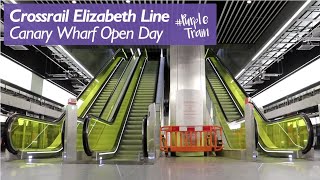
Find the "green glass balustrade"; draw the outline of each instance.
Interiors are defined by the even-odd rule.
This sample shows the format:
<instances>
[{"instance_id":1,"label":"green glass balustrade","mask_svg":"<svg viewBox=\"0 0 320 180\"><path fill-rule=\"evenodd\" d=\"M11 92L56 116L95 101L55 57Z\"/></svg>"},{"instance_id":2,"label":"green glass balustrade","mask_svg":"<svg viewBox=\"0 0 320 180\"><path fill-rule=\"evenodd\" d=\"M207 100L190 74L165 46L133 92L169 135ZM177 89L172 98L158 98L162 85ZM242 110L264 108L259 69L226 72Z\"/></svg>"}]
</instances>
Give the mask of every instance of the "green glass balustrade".
<instances>
[{"instance_id":1,"label":"green glass balustrade","mask_svg":"<svg viewBox=\"0 0 320 180\"><path fill-rule=\"evenodd\" d=\"M62 150L62 127L64 119L64 115L60 118L51 122L47 120L43 120L36 118L29 117L21 115L13 115L8 127L9 131L7 134L10 145L11 151L12 153L25 152L36 152L49 153L58 152ZM80 117L84 116L86 111L91 105L94 98L107 79L116 68L123 62L124 54L120 51L114 58L109 66L101 71L97 76L90 84L78 99L78 116ZM83 124L78 119L77 133L78 131L77 143L77 147L79 150L83 150L82 135Z\"/></svg>"},{"instance_id":2,"label":"green glass balustrade","mask_svg":"<svg viewBox=\"0 0 320 180\"><path fill-rule=\"evenodd\" d=\"M225 134L226 139L228 143L228 146L225 146L224 149L229 149L227 148L234 149L244 149L246 148L245 139L246 135L245 134L245 130L244 123L239 123L237 127L230 125L230 124L223 113L223 109L221 108L217 99L210 85L210 81L207 80L207 90L210 98L213 104L214 110L213 117L223 129L223 133Z\"/></svg>"},{"instance_id":3,"label":"green glass balustrade","mask_svg":"<svg viewBox=\"0 0 320 180\"><path fill-rule=\"evenodd\" d=\"M138 155L142 150L142 133L141 135L142 121L143 117L148 114L148 106L154 102L156 87L157 74L159 65L159 61L150 61L144 62L144 56L142 57L135 72L134 76L130 83L129 87L122 103L121 108L116 117L115 121L112 123L108 123L93 119L90 120L89 127L92 126L88 141L91 150L97 152L111 152L116 153L114 159L129 160L137 159ZM121 139L119 140L122 129L127 116L129 116ZM138 81L141 73L141 78L139 82ZM117 148L118 142L120 145L118 149ZM144 69L142 69L144 63L145 63ZM138 89L134 94L136 88ZM132 100L132 106L130 106Z\"/></svg>"},{"instance_id":4,"label":"green glass balustrade","mask_svg":"<svg viewBox=\"0 0 320 180\"><path fill-rule=\"evenodd\" d=\"M88 135L88 143L91 151L101 152L102 151L112 151L115 146L117 142L118 133L120 132L120 129L123 124L123 120L125 119L126 113L130 105L131 98L133 98L133 94L136 85L145 60L145 56L143 54L139 59L137 67L134 73L123 100L121 103L121 107L117 113L114 121L112 122L102 121L94 117L90 117L90 121L88 127L89 130Z\"/></svg>"},{"instance_id":5,"label":"green glass balustrade","mask_svg":"<svg viewBox=\"0 0 320 180\"><path fill-rule=\"evenodd\" d=\"M310 143L310 126L308 118L303 115L298 115L277 121L269 122L260 114L256 108L254 108L254 115L257 125L259 136L259 142L264 150L269 151L285 151L290 150L295 151L300 150L304 151ZM223 80L225 84L229 89L233 96L234 100L236 100L238 104L243 111L245 107L245 100L247 96L238 85L235 81L233 77L219 61L214 57L209 57L209 61L213 64L219 75ZM226 137L232 148L238 148L238 146L234 146L234 143L232 139L235 134L231 134L230 128L227 128L226 122L222 122L221 125L223 126ZM224 118L220 116L216 118L221 122ZM238 131L243 131L244 128L242 124ZM218 108L217 113L222 112ZM215 100L213 97L213 104ZM210 96L211 98L214 96Z\"/></svg>"}]
</instances>

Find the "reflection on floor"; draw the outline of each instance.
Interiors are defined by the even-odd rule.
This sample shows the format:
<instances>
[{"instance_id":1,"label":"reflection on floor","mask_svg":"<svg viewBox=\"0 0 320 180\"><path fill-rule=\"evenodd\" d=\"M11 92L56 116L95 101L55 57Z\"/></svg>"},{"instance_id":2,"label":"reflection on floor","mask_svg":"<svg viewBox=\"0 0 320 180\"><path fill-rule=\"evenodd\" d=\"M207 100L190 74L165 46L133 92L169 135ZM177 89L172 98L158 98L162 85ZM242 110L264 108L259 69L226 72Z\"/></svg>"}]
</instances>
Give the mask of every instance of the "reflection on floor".
<instances>
[{"instance_id":1,"label":"reflection on floor","mask_svg":"<svg viewBox=\"0 0 320 180\"><path fill-rule=\"evenodd\" d=\"M1 158L1 180L59 180L63 179L70 180L110 180L114 179L133 180L141 180L145 179L160 180L174 180L178 179L185 180L215 179L220 180L230 179L243 180L275 180L279 179L286 180L320 180L320 161L294 160L274 158L264 158L256 162L248 162L220 157L203 157L199 158L191 157L186 158L160 158L155 165L114 165L108 164L104 165L90 164L62 164L59 159L42 160L38 163L29 163L26 161L19 161L5 162Z\"/></svg>"}]
</instances>

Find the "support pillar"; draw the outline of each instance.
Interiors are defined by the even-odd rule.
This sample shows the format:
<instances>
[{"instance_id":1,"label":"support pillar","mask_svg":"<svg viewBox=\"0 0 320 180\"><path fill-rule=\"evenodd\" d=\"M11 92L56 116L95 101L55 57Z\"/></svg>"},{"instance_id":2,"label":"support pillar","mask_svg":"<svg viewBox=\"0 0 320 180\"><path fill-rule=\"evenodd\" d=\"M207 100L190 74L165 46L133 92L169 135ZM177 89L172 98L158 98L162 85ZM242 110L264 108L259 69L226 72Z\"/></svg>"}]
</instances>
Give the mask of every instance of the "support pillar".
<instances>
[{"instance_id":1,"label":"support pillar","mask_svg":"<svg viewBox=\"0 0 320 180\"><path fill-rule=\"evenodd\" d=\"M169 125L186 126L201 126L204 124L204 120L206 109L206 97L205 74L205 50L204 46L170 46L170 78L169 119ZM177 153L176 156L203 156L203 153ZM170 137L167 137L168 142L170 145Z\"/></svg>"},{"instance_id":2,"label":"support pillar","mask_svg":"<svg viewBox=\"0 0 320 180\"><path fill-rule=\"evenodd\" d=\"M317 122L316 121L317 126L316 124L315 140L315 148L313 149L320 149L320 128L318 124L319 123L320 123L320 122ZM320 121L320 104L318 104L318 108L319 120Z\"/></svg>"},{"instance_id":3,"label":"support pillar","mask_svg":"<svg viewBox=\"0 0 320 180\"><path fill-rule=\"evenodd\" d=\"M43 87L43 80L42 78L38 76L33 73L32 74L31 89L31 91L37 94L42 95Z\"/></svg>"},{"instance_id":4,"label":"support pillar","mask_svg":"<svg viewBox=\"0 0 320 180\"><path fill-rule=\"evenodd\" d=\"M205 50L204 46L170 46L170 96L169 125L191 126L198 125L203 125L205 115L206 107L206 97L205 74Z\"/></svg>"}]
</instances>

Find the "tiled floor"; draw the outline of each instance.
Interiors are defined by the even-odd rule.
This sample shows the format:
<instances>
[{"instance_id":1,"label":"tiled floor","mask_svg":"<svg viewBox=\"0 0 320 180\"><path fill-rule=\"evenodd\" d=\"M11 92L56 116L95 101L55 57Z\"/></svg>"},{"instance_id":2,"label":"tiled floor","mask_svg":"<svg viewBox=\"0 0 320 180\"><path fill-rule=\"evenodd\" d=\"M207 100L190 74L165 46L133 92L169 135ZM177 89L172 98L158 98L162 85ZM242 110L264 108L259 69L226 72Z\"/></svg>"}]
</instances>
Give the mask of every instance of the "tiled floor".
<instances>
[{"instance_id":1,"label":"tiled floor","mask_svg":"<svg viewBox=\"0 0 320 180\"><path fill-rule=\"evenodd\" d=\"M145 179L156 180L174 180L178 179L185 180L202 180L206 179L215 180L224 180L228 179L243 180L314 180L320 180L320 161L295 160L291 162L287 159L265 158L257 162L248 162L219 157L203 157L197 158L191 157L185 158L160 158L155 165L107 165L85 164L62 164L59 159L42 160L40 163L29 163L26 161L19 161L7 162L1 161L1 180L56 180L60 179L71 180L111 180L115 179L134 180L141 180Z\"/></svg>"}]
</instances>

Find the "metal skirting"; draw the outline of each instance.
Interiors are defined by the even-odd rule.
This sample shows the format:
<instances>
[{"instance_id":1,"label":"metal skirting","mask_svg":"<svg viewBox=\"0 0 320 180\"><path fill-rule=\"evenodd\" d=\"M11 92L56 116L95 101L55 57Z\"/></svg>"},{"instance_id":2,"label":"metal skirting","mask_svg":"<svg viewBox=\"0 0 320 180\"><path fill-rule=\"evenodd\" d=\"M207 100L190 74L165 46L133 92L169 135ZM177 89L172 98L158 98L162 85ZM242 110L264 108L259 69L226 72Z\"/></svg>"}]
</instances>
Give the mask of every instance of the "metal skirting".
<instances>
[{"instance_id":1,"label":"metal skirting","mask_svg":"<svg viewBox=\"0 0 320 180\"><path fill-rule=\"evenodd\" d=\"M233 150L235 149L230 150L232 149L228 150L224 149L224 150L218 153L217 154L216 152L217 156L221 156L226 157L233 159L244 160L246 159L246 151L245 149Z\"/></svg>"}]
</instances>

